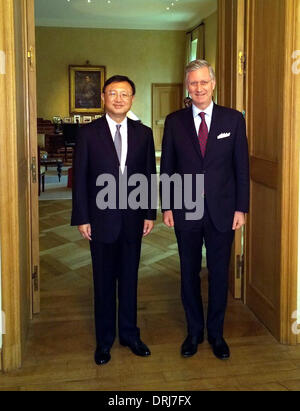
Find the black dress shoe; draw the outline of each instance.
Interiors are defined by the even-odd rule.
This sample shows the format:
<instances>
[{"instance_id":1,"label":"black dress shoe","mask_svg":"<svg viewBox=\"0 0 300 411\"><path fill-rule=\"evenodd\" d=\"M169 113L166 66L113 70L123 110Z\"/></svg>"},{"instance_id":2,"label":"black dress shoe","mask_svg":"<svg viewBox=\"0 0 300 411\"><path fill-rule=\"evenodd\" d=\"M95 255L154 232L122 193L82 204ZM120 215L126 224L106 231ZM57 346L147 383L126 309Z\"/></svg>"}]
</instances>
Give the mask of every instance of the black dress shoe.
<instances>
[{"instance_id":1,"label":"black dress shoe","mask_svg":"<svg viewBox=\"0 0 300 411\"><path fill-rule=\"evenodd\" d=\"M214 355L219 359L223 360L226 359L230 358L230 351L228 346L224 338L220 337L221 338L214 338L216 339L210 338L208 338L208 340L212 347Z\"/></svg>"},{"instance_id":2,"label":"black dress shoe","mask_svg":"<svg viewBox=\"0 0 300 411\"><path fill-rule=\"evenodd\" d=\"M188 335L184 342L183 343L181 348L181 352L182 356L186 358L189 357L194 356L192 355L196 354L198 348L198 344L200 344L202 343L204 339L203 334L198 337Z\"/></svg>"},{"instance_id":3,"label":"black dress shoe","mask_svg":"<svg viewBox=\"0 0 300 411\"><path fill-rule=\"evenodd\" d=\"M135 355L145 357L151 355L151 353L148 347L139 339L136 340L131 342L127 342L123 340L120 339L120 343L122 346L126 346L130 348L131 350Z\"/></svg>"},{"instance_id":4,"label":"black dress shoe","mask_svg":"<svg viewBox=\"0 0 300 411\"><path fill-rule=\"evenodd\" d=\"M97 346L95 353L95 363L98 365L103 365L109 362L111 358L110 351L108 348Z\"/></svg>"}]
</instances>

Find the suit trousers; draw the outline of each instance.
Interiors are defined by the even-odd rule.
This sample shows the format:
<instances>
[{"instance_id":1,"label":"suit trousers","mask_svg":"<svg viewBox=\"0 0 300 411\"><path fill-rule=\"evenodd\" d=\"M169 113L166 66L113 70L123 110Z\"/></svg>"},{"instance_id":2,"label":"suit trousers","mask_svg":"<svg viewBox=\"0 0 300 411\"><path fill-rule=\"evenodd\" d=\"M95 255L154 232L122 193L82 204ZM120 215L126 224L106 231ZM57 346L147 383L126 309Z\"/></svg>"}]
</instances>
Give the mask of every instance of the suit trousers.
<instances>
[{"instance_id":1,"label":"suit trousers","mask_svg":"<svg viewBox=\"0 0 300 411\"><path fill-rule=\"evenodd\" d=\"M220 232L216 229L210 217L206 204L204 214L202 219L200 229L196 231L181 231L175 229L178 245L181 269L181 295L187 321L188 333L189 335L198 337L203 333L205 328L203 306L201 292L201 285L200 274L202 263L202 246L205 241L209 287L207 318L207 330L209 338L217 338L223 336L223 330L225 314L227 303L229 268L231 249L234 236L234 231Z\"/></svg>"},{"instance_id":2,"label":"suit trousers","mask_svg":"<svg viewBox=\"0 0 300 411\"><path fill-rule=\"evenodd\" d=\"M96 333L96 340L98 345L108 348L112 346L116 336L116 324L117 288L118 290L118 318L119 338L127 342L135 340L139 337L139 329L137 326L137 293L138 271L141 248L141 240L136 242L128 242L124 233L122 231L117 240L112 243L106 243L91 241L90 245L93 267L94 289L95 327Z\"/></svg>"}]
</instances>

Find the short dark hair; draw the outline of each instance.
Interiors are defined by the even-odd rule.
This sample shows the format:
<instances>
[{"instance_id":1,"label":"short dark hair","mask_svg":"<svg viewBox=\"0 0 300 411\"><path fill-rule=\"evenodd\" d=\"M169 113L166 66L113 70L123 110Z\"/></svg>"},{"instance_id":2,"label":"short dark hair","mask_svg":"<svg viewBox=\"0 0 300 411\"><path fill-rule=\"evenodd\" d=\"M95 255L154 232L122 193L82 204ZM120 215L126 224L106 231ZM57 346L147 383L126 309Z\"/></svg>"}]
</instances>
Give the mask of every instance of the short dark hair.
<instances>
[{"instance_id":1,"label":"short dark hair","mask_svg":"<svg viewBox=\"0 0 300 411\"><path fill-rule=\"evenodd\" d=\"M136 91L135 83L126 76L120 75L114 75L105 81L102 92L105 93L105 90L108 85L112 83L121 82L128 82L130 85L132 89L132 94L135 95Z\"/></svg>"}]
</instances>

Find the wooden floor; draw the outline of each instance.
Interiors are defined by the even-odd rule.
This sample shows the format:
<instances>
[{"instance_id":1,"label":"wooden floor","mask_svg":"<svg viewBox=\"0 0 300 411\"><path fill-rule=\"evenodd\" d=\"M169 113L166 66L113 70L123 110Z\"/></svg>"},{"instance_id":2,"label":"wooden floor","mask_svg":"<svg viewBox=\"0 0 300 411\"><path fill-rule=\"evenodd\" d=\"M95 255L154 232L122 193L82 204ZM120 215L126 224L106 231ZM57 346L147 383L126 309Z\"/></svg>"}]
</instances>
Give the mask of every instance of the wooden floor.
<instances>
[{"instance_id":1,"label":"wooden floor","mask_svg":"<svg viewBox=\"0 0 300 411\"><path fill-rule=\"evenodd\" d=\"M144 241L139 284L139 308L138 315L142 338L151 348L152 356L148 358L138 358L116 341L111 351L112 359L106 366L98 367L94 363L93 356L94 348L93 301L92 278L88 243L80 238L76 229L69 226L71 201L45 201L40 203L41 253L41 314L35 317L30 328L27 349L22 369L0 376L0 390L191 390L300 390L300 346L292 347L278 344L269 333L243 304L230 298L226 319L225 336L231 348L231 359L223 362L214 358L207 340L200 346L197 355L186 360L180 357L180 346L185 336L185 321L180 299L179 267L176 242L173 233L158 222L152 235ZM206 297L207 283L203 272L203 293Z\"/></svg>"}]
</instances>

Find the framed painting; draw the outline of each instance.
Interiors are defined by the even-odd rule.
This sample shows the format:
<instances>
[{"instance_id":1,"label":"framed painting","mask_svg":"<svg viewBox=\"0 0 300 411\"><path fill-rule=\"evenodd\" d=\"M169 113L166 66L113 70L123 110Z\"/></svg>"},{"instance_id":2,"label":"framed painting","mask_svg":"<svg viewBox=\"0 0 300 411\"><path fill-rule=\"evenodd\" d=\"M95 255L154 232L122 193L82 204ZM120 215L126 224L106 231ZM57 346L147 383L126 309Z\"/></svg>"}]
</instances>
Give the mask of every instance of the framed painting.
<instances>
[{"instance_id":1,"label":"framed painting","mask_svg":"<svg viewBox=\"0 0 300 411\"><path fill-rule=\"evenodd\" d=\"M102 114L104 111L104 107L101 98L101 92L105 81L106 71L104 66L80 66L71 65L69 68L70 103L70 114Z\"/></svg>"}]
</instances>

